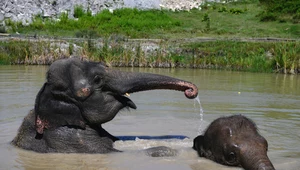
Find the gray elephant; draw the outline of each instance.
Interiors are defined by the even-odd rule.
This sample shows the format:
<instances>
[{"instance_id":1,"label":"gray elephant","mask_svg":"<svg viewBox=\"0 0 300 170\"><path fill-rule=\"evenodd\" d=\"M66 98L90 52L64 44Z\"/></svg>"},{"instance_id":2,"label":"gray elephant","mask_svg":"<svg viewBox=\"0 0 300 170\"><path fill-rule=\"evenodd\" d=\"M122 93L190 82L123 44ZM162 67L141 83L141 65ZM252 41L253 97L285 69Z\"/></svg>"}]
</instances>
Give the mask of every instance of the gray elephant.
<instances>
[{"instance_id":1,"label":"gray elephant","mask_svg":"<svg viewBox=\"0 0 300 170\"><path fill-rule=\"evenodd\" d=\"M235 116L223 117L219 118L215 120L211 123L207 129L204 134L199 136L194 139L193 149L195 149L200 157L204 157L216 162L224 165L235 166L240 166L247 170L275 170L270 160L267 155L268 144L265 138L259 134L256 126L254 122L244 116L240 115L233 115Z\"/></svg>"},{"instance_id":2,"label":"gray elephant","mask_svg":"<svg viewBox=\"0 0 300 170\"><path fill-rule=\"evenodd\" d=\"M84 61L77 59L62 59L54 62L49 68L46 81L37 95L34 108L24 119L19 129L17 136L13 139L12 144L23 149L30 150L42 153L54 152L67 153L100 153L119 152L113 146L113 142L119 139L112 135L102 128L102 124L112 120L121 109L126 108L136 109L136 105L130 99L126 97L126 93L131 93L148 90L161 89L169 89L173 90L184 91L186 97L191 99L196 97L198 93L197 87L192 83L166 76L147 73L134 73L117 71L109 68L100 63ZM168 152L173 150L165 147L159 147L156 149L150 149L148 154L153 156L160 155L164 151Z\"/></svg>"}]
</instances>

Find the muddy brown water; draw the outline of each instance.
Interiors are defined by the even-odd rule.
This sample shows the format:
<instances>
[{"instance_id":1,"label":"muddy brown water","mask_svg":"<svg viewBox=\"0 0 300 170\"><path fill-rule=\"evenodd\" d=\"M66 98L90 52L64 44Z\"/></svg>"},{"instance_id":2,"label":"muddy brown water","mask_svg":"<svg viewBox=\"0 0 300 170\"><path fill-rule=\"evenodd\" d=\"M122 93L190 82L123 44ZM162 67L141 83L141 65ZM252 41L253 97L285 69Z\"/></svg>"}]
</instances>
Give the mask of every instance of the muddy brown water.
<instances>
[{"instance_id":1,"label":"muddy brown water","mask_svg":"<svg viewBox=\"0 0 300 170\"><path fill-rule=\"evenodd\" d=\"M15 135L24 117L34 105L35 97L45 80L47 66L0 66L0 165L0 169L105 169L110 170L171 169L185 170L192 169L206 170L217 169L240 169L222 166L198 156L192 149L192 139L198 135L200 121L199 104L193 100L186 99L181 91L159 90L135 93L130 96L137 106L137 110L122 110L115 119L103 126L113 135L186 135L191 139L177 140L141 140L116 142L114 147L125 152L101 155L103 154L40 154L16 148L9 144ZM125 71L148 72L161 74L179 78L193 82L199 87L199 95L204 112L202 125L200 131L204 129L212 121L221 116L236 114L243 114L255 121L261 133L269 142L269 150L268 154L276 169L289 170L296 170L300 168L300 76L294 75L268 74L209 70L187 69L165 69L117 68ZM179 153L176 157L166 158L152 158L144 155L140 150L159 145L167 146L178 149Z\"/></svg>"}]
</instances>

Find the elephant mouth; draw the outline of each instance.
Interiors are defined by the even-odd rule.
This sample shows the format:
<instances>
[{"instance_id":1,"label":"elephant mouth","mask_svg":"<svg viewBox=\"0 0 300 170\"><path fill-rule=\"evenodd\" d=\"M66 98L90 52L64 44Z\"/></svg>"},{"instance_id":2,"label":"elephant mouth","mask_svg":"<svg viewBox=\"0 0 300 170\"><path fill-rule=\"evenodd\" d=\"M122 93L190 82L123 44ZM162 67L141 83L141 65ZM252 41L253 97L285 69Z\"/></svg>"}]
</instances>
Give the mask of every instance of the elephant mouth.
<instances>
[{"instance_id":1,"label":"elephant mouth","mask_svg":"<svg viewBox=\"0 0 300 170\"><path fill-rule=\"evenodd\" d=\"M134 102L130 99L128 98L130 97L129 93L125 93L124 95L120 96L119 95L119 100L117 97L117 100L125 106L129 107L133 109L136 109L137 107Z\"/></svg>"}]
</instances>

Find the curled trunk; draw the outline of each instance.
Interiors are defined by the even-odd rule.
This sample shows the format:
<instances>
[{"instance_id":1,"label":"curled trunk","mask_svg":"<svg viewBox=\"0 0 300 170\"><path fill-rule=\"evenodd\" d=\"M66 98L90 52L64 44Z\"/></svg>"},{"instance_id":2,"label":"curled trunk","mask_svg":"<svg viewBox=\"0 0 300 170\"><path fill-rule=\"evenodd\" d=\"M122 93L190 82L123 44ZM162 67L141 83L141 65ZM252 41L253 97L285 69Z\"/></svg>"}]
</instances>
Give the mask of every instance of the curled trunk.
<instances>
[{"instance_id":1,"label":"curled trunk","mask_svg":"<svg viewBox=\"0 0 300 170\"><path fill-rule=\"evenodd\" d=\"M117 71L112 71L111 69L111 76L115 78L111 79L108 80L110 80L107 84L108 88L117 92L121 94L138 92L141 91L160 89L168 89L173 90L184 91L186 97L190 99L196 98L198 94L198 90L197 87L193 84L189 82L174 78L166 76L154 74L146 73L132 73Z\"/></svg>"}]
</instances>

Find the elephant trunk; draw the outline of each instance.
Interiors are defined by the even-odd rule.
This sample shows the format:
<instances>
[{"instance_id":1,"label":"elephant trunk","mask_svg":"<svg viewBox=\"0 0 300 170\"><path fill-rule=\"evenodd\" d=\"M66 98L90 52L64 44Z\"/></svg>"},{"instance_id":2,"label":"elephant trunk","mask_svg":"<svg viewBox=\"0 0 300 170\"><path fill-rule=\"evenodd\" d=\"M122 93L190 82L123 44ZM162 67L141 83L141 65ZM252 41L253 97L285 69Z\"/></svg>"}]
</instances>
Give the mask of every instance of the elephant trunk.
<instances>
[{"instance_id":1,"label":"elephant trunk","mask_svg":"<svg viewBox=\"0 0 300 170\"><path fill-rule=\"evenodd\" d=\"M109 77L109 82L106 82L109 89L119 93L121 94L138 92L141 91L160 89L168 89L173 90L184 91L186 97L190 99L197 97L198 93L198 91L197 86L189 82L174 78L166 76L148 73L136 73L116 71L111 70L111 75L113 78Z\"/></svg>"},{"instance_id":2,"label":"elephant trunk","mask_svg":"<svg viewBox=\"0 0 300 170\"><path fill-rule=\"evenodd\" d=\"M255 154L257 155L252 155L250 159L248 154L247 157L248 158L242 158L242 160L245 160L241 162L242 167L246 170L275 170L274 166L273 165L267 155L265 154L259 155L261 154Z\"/></svg>"}]
</instances>

